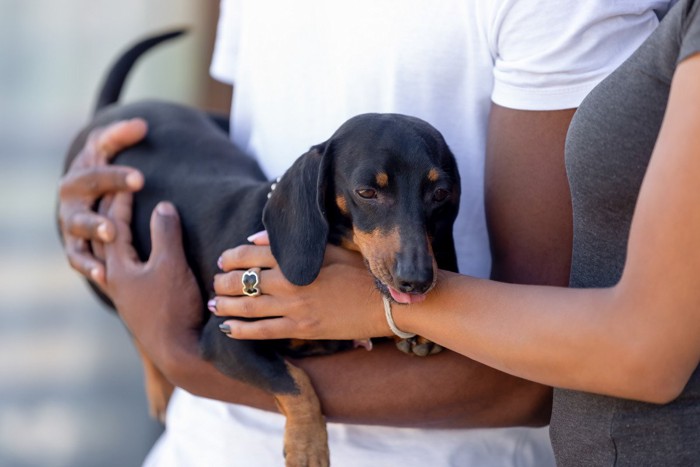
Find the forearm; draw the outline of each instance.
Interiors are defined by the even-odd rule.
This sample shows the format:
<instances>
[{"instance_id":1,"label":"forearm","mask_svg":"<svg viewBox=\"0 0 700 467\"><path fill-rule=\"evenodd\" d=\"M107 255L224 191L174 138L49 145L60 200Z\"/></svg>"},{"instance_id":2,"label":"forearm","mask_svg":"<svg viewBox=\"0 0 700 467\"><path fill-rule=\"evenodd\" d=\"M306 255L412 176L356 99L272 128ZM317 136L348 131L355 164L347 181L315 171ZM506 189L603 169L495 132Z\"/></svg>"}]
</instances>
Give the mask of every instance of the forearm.
<instances>
[{"instance_id":1,"label":"forearm","mask_svg":"<svg viewBox=\"0 0 700 467\"><path fill-rule=\"evenodd\" d=\"M549 388L504 374L451 352L447 352L426 358L410 357L398 351L392 342L379 343L371 352L361 349L323 357L309 357L295 362L308 372L321 400L324 413L330 421L347 423L438 428L524 426L538 426L548 423L551 394ZM194 339L158 356L166 376L176 385L198 396L255 407L264 410L277 411L272 397L265 392L221 374L210 364L199 357Z\"/></svg>"},{"instance_id":2,"label":"forearm","mask_svg":"<svg viewBox=\"0 0 700 467\"><path fill-rule=\"evenodd\" d=\"M512 374L548 385L653 402L664 402L666 390L658 375L668 375L674 359L657 363L653 349L664 339L658 336L664 324L639 318L651 308L638 300L629 300L630 293L622 294L618 288L604 289L570 289L540 286L524 286L487 281L446 273L440 292L408 313L395 312L394 317L399 327L422 335L485 364Z\"/></svg>"},{"instance_id":3,"label":"forearm","mask_svg":"<svg viewBox=\"0 0 700 467\"><path fill-rule=\"evenodd\" d=\"M177 339L165 339L159 344L154 345L151 339L143 346L149 355L171 383L197 396L250 406L269 411L277 410L272 396L264 391L242 382L228 377L219 371L210 363L202 359L199 352L198 338L196 332L192 332Z\"/></svg>"},{"instance_id":4,"label":"forearm","mask_svg":"<svg viewBox=\"0 0 700 467\"><path fill-rule=\"evenodd\" d=\"M309 358L298 362L310 375L320 395L325 414L333 421L354 423L437 428L525 426L540 426L548 423L552 392L549 388L508 375L449 351L425 358L408 356L398 351L392 342L379 343L371 352L359 350L318 358Z\"/></svg>"}]
</instances>

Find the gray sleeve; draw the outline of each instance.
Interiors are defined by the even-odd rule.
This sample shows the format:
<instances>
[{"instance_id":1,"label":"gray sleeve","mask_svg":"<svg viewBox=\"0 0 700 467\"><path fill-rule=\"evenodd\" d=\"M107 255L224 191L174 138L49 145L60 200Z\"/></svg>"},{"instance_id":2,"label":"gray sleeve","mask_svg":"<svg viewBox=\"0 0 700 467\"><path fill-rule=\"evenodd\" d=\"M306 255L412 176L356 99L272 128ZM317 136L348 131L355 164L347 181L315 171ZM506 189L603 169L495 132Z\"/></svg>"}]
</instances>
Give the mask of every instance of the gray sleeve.
<instances>
[{"instance_id":1,"label":"gray sleeve","mask_svg":"<svg viewBox=\"0 0 700 467\"><path fill-rule=\"evenodd\" d=\"M678 58L678 63L696 53L700 52L700 1L694 1L690 0L686 2L682 2L676 7L686 8L685 19L683 26L683 36L681 39L681 46Z\"/></svg>"}]
</instances>

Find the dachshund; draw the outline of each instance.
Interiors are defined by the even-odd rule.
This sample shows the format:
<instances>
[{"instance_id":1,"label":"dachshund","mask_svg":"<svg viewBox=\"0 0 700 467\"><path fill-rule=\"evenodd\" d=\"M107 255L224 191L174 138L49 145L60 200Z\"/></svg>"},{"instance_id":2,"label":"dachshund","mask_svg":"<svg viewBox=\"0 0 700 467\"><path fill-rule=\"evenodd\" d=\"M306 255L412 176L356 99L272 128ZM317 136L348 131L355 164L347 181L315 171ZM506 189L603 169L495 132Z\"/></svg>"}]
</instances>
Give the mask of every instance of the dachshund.
<instances>
[{"instance_id":1,"label":"dachshund","mask_svg":"<svg viewBox=\"0 0 700 467\"><path fill-rule=\"evenodd\" d=\"M117 155L113 163L138 168L145 176L145 187L135 194L132 219L133 243L143 261L150 255L149 218L157 202L171 200L180 213L187 260L196 277L204 304L213 296L212 285L219 255L226 249L245 243L248 236L265 228L269 233L272 251L284 276L295 285L308 285L318 276L327 243L359 251L383 296L398 304L420 301L436 283L437 269L458 270L452 231L460 200L460 179L453 154L437 129L417 118L396 114L362 114L348 120L325 142L315 145L298 158L279 181L268 182L255 160L234 146L220 123L205 112L177 104L150 100L118 105L121 88L130 68L140 55L158 43L179 35L175 32L144 40L125 53L110 71L99 96L94 120L75 138L67 157L66 168L78 153L92 130L120 120L138 117L147 120L149 132L143 141ZM222 319L203 309L204 323L200 341L202 355L223 373L271 393L286 418L284 449L287 466L329 464L326 429L318 398L306 374L287 359L330 353L352 348L351 341L306 341L292 340L254 341L231 339L219 330ZM168 383L146 357L145 364L154 376L148 391L152 406L161 414L167 404ZM398 344L407 353L423 355L440 350L423 338L411 338Z\"/></svg>"}]
</instances>

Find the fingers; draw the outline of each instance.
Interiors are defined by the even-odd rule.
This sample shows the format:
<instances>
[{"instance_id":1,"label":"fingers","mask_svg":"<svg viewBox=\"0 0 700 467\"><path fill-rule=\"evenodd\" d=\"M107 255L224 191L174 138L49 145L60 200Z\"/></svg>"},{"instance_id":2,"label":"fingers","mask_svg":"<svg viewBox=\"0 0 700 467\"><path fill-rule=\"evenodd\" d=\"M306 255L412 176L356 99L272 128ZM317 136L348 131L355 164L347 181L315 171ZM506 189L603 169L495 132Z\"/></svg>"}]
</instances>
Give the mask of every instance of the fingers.
<instances>
[{"instance_id":1,"label":"fingers","mask_svg":"<svg viewBox=\"0 0 700 467\"><path fill-rule=\"evenodd\" d=\"M224 273L216 274L214 278L214 290L217 295L236 297L243 296L243 289L242 278L247 269L245 270L234 270ZM277 268L271 269L260 270L260 268L254 268L258 270L259 282L258 286L262 294L268 293L272 294L273 292L282 293L296 287L288 282Z\"/></svg>"},{"instance_id":2,"label":"fingers","mask_svg":"<svg viewBox=\"0 0 700 467\"><path fill-rule=\"evenodd\" d=\"M122 223L128 227L131 223L132 218L133 198L133 194L126 192L119 192L112 196L108 196L104 200L107 216L112 219L116 223ZM129 228L128 231L130 236L131 236Z\"/></svg>"},{"instance_id":3,"label":"fingers","mask_svg":"<svg viewBox=\"0 0 700 467\"><path fill-rule=\"evenodd\" d=\"M78 170L68 174L63 178L59 191L61 203L59 212L62 229L66 237L74 236L82 239L109 242L113 240L115 235L115 229L110 219L106 216L95 213L92 209L95 201L106 195L123 191L128 192L139 190L143 185L143 176L137 170L113 166Z\"/></svg>"},{"instance_id":4,"label":"fingers","mask_svg":"<svg viewBox=\"0 0 700 467\"><path fill-rule=\"evenodd\" d=\"M219 260L219 266L224 271L229 271L237 269L248 269L253 267L266 268L272 268L278 266L268 246L247 245L243 245L232 249L227 250L223 252Z\"/></svg>"},{"instance_id":5,"label":"fingers","mask_svg":"<svg viewBox=\"0 0 700 467\"><path fill-rule=\"evenodd\" d=\"M66 251L69 263L72 268L84 276L89 278L100 285L104 285L104 265L94 257L86 241L79 238L71 238L66 243Z\"/></svg>"},{"instance_id":6,"label":"fingers","mask_svg":"<svg viewBox=\"0 0 700 467\"><path fill-rule=\"evenodd\" d=\"M235 297L217 296L208 303L209 310L216 315L221 317L234 316L237 318L264 318L277 317L282 314L276 311L279 309L278 300L272 296L263 294L255 297Z\"/></svg>"},{"instance_id":7,"label":"fingers","mask_svg":"<svg viewBox=\"0 0 700 467\"><path fill-rule=\"evenodd\" d=\"M178 213L174 205L168 202L160 202L153 211L151 218L152 251L149 263L160 261L166 259L172 260L173 259L185 261L182 240L182 230Z\"/></svg>"},{"instance_id":8,"label":"fingers","mask_svg":"<svg viewBox=\"0 0 700 467\"><path fill-rule=\"evenodd\" d=\"M130 227L133 199L133 195L130 193L121 192L108 197L104 201L107 215L114 220L114 227L116 231L114 241L110 243L105 243L102 248L105 259L106 267L108 272L121 268L127 264L134 264L140 262L137 254L132 244L132 236Z\"/></svg>"},{"instance_id":9,"label":"fingers","mask_svg":"<svg viewBox=\"0 0 700 467\"><path fill-rule=\"evenodd\" d=\"M248 241L254 244L259 246L263 246L270 245L269 235L267 231L263 230L252 235L247 238Z\"/></svg>"},{"instance_id":10,"label":"fingers","mask_svg":"<svg viewBox=\"0 0 700 467\"><path fill-rule=\"evenodd\" d=\"M97 143L99 153L108 160L116 154L124 149L137 143L143 139L147 132L147 125L144 119L137 118L130 120L117 122L106 127L103 132L99 135Z\"/></svg>"},{"instance_id":11,"label":"fingers","mask_svg":"<svg viewBox=\"0 0 700 467\"><path fill-rule=\"evenodd\" d=\"M105 194L123 191L138 191L143 187L144 181L143 175L136 169L119 166L96 166L94 167L77 169L69 172L62 178L59 190L59 194L61 198L70 197L78 197L92 200L97 199Z\"/></svg>"},{"instance_id":12,"label":"fingers","mask_svg":"<svg viewBox=\"0 0 700 467\"><path fill-rule=\"evenodd\" d=\"M142 174L134 169L104 165L118 152L142 140L147 132L146 122L140 118L116 123L92 132L83 148L73 161L69 170L59 184L59 223L66 247L69 262L74 269L101 285L105 283L105 271L103 262L94 257L88 241L111 242L117 237L117 229L110 219L93 211L94 202L108 194L122 191L131 192L141 189L144 182Z\"/></svg>"},{"instance_id":13,"label":"fingers","mask_svg":"<svg viewBox=\"0 0 700 467\"><path fill-rule=\"evenodd\" d=\"M281 317L279 318L247 322L238 320L229 320L224 322L220 328L230 337L236 339L247 339L264 340L272 338L276 339L280 336L291 336L295 327L294 322L287 318Z\"/></svg>"},{"instance_id":14,"label":"fingers","mask_svg":"<svg viewBox=\"0 0 700 467\"><path fill-rule=\"evenodd\" d=\"M64 229L69 235L82 240L97 240L105 242L110 242L114 239L116 231L112 222L105 217L91 212L85 212L81 211L75 213L64 221Z\"/></svg>"},{"instance_id":15,"label":"fingers","mask_svg":"<svg viewBox=\"0 0 700 467\"><path fill-rule=\"evenodd\" d=\"M82 168L105 164L124 149L137 143L143 139L147 132L147 125L144 119L135 118L137 119L126 120L113 123L105 127L95 129L89 134L84 148L72 163L72 168Z\"/></svg>"}]
</instances>

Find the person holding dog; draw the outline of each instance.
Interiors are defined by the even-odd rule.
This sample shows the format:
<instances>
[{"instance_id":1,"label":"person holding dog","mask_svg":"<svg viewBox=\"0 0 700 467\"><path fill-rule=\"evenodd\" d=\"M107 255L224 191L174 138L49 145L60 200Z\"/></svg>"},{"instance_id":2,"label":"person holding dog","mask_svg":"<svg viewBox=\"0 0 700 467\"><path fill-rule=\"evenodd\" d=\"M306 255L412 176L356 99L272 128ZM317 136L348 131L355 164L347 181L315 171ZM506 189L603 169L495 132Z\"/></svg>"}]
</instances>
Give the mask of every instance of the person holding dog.
<instances>
[{"instance_id":1,"label":"person holding dog","mask_svg":"<svg viewBox=\"0 0 700 467\"><path fill-rule=\"evenodd\" d=\"M400 13L381 3L342 5L342 12L330 12L325 2L296 3L274 10L249 2L223 1L217 50L212 70L214 75L235 83L232 138L257 157L270 176L278 175L311 144L321 141L346 117L369 110L413 113L440 128L460 162L464 195L456 235L462 273L478 277L491 276L504 282L566 286L570 261L571 235L569 195L563 165L564 136L573 112L588 91L634 50L657 24L654 8L662 9L668 2L556 3L539 0L520 2L450 2L436 6L403 6ZM68 173L62 182L61 219L70 262L120 303L119 314L145 350L179 389L170 404L167 431L149 459L150 465L227 464L266 465L279 457L279 417L247 406L275 410L268 397L221 375L197 356L201 304L181 250L176 212L167 203L159 206L153 219L154 251L148 263L134 261L124 240L114 232L128 215L128 200L116 210L116 220L90 214L94 200L107 193L140 189L140 175L126 168L103 166L112 154L142 139L148 128L139 120L119 124L96 134L85 149L82 168ZM329 426L333 465L381 465L385 463L456 465L547 465L551 460L543 431L523 427L547 424L551 390L448 352L422 360L401 355L390 345L379 345L371 352L357 351L299 362L312 376L330 420L358 424ZM355 258L331 248L322 281L294 294L310 293L327 304L357 276L365 323L364 337L387 334L384 321L379 330L375 314L380 295L367 293L366 276L359 277ZM224 256L226 269L250 261L253 266L268 266L264 249L255 248ZM268 271L261 275L263 296L245 300L263 305L278 294ZM106 267L90 253L86 238L105 242ZM442 282L426 301L425 308L441 296ZM241 312L224 306L216 306L218 313ZM357 332L361 322L353 320L347 332ZM289 77L299 78L299 86L289 86ZM233 336L244 331L233 325Z\"/></svg>"},{"instance_id":2,"label":"person holding dog","mask_svg":"<svg viewBox=\"0 0 700 467\"><path fill-rule=\"evenodd\" d=\"M682 0L668 13L657 30L624 64L594 89L579 107L570 127L566 145L566 165L573 199L574 235L570 288L512 285L445 272L437 289L422 302L392 308L396 329L419 334L473 359L515 375L555 387L551 431L558 466L620 465L697 465L700 460L700 292L697 282L700 271L700 205L697 191L700 169L700 1ZM217 290L237 297L217 297L217 314L272 319L252 322L228 321L232 339L293 337L307 339L356 338L391 334L380 299L358 313L350 301L333 297L360 295L371 283L362 267L353 275L348 267L341 282L336 271L325 273L307 290L285 286L266 247L246 247L224 254L225 277L219 278ZM240 296L237 288L228 286L243 270L253 265L272 268L261 273L261 286L269 298L265 303Z\"/></svg>"}]
</instances>

